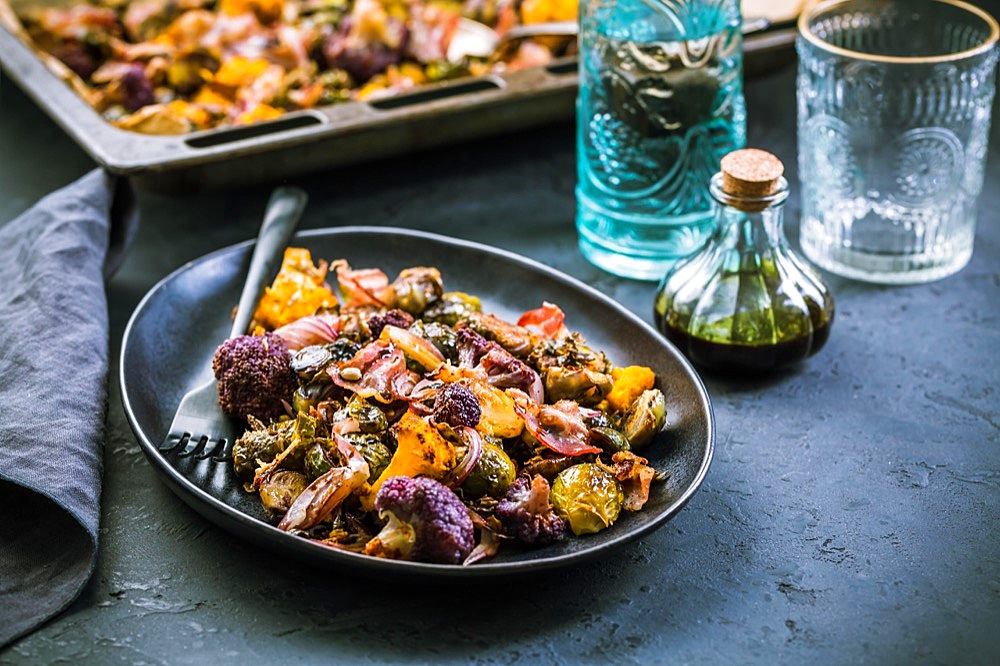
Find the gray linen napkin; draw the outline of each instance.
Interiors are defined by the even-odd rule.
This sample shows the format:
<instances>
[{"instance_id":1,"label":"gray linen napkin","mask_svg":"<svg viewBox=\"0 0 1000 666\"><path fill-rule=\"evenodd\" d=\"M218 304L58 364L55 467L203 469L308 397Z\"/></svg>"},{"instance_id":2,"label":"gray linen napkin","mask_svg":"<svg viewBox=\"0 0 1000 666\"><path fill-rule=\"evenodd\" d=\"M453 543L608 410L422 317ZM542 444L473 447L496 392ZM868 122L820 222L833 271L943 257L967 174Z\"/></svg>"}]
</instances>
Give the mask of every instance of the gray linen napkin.
<instances>
[{"instance_id":1,"label":"gray linen napkin","mask_svg":"<svg viewBox=\"0 0 1000 666\"><path fill-rule=\"evenodd\" d=\"M44 199L0 230L0 411L0 647L27 633L65 609L76 598L93 573L96 564L104 423L107 405L108 355L108 321L105 282L120 262L138 221L131 184L98 169Z\"/></svg>"}]
</instances>

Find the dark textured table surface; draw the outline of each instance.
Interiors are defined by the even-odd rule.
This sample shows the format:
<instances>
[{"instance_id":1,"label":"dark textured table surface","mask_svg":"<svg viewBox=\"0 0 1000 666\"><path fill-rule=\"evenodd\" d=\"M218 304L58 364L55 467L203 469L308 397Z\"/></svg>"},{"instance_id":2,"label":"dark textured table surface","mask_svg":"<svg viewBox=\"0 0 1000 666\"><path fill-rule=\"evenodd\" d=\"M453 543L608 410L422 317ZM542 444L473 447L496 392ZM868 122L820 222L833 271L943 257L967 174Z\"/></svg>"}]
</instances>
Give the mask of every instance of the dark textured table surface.
<instances>
[{"instance_id":1,"label":"dark textured table surface","mask_svg":"<svg viewBox=\"0 0 1000 666\"><path fill-rule=\"evenodd\" d=\"M960 274L933 284L892 289L829 278L839 308L828 347L798 369L762 382L706 377L718 427L717 453L705 482L688 506L660 530L596 563L545 577L496 586L413 590L310 569L261 553L204 520L169 491L146 461L125 421L113 368L107 431L100 558L96 576L69 611L0 653L0 663L188 664L244 661L354 663L419 662L466 663L1000 663L1000 372L997 365L1000 346L1000 136L994 131L974 257ZM569 121L521 134L295 180L311 197L304 228L365 224L413 227L484 242L533 257L596 286L650 321L654 284L616 279L586 264L575 245L573 127ZM125 323L142 296L167 273L207 252L254 236L269 186L194 195L166 195L140 190L142 225L132 253L109 287L112 357L117 359ZM90 170L94 164L7 80L0 88L0 220L7 221L44 195ZM789 236L796 242L794 67L748 81L749 144L774 151L789 167L793 196L787 208Z\"/></svg>"}]
</instances>

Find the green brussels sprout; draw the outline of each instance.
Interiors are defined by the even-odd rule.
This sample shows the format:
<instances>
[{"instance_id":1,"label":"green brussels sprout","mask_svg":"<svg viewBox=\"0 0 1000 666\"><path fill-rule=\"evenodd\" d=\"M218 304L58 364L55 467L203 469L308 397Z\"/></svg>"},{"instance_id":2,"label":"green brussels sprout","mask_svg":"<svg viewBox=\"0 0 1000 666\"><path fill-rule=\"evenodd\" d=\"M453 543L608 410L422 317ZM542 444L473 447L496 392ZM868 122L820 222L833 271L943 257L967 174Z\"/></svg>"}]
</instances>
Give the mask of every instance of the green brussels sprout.
<instances>
[{"instance_id":1,"label":"green brussels sprout","mask_svg":"<svg viewBox=\"0 0 1000 666\"><path fill-rule=\"evenodd\" d=\"M332 392L335 385L320 378L318 378L298 387L292 397L292 406L296 413L309 413L311 407L316 407L322 402L327 399Z\"/></svg>"},{"instance_id":2,"label":"green brussels sprout","mask_svg":"<svg viewBox=\"0 0 1000 666\"><path fill-rule=\"evenodd\" d=\"M623 420L621 429L628 440L633 450L637 450L651 442L655 436L665 425L666 407L665 398L662 392L657 389L650 389L643 392L627 411Z\"/></svg>"},{"instance_id":3,"label":"green brussels sprout","mask_svg":"<svg viewBox=\"0 0 1000 666\"><path fill-rule=\"evenodd\" d=\"M219 69L220 65L218 58L208 51L203 49L194 49L178 54L167 68L166 75L168 85L182 95L188 95L193 93L205 83L204 71L214 73Z\"/></svg>"},{"instance_id":4,"label":"green brussels sprout","mask_svg":"<svg viewBox=\"0 0 1000 666\"><path fill-rule=\"evenodd\" d=\"M264 507L275 514L285 514L296 499L308 485L307 477L301 472L289 470L279 470L262 482L259 493Z\"/></svg>"},{"instance_id":5,"label":"green brussels sprout","mask_svg":"<svg viewBox=\"0 0 1000 666\"><path fill-rule=\"evenodd\" d=\"M311 345L298 350L293 353L290 362L291 369L302 379L311 379L334 360L334 352L330 345Z\"/></svg>"},{"instance_id":6,"label":"green brussels sprout","mask_svg":"<svg viewBox=\"0 0 1000 666\"><path fill-rule=\"evenodd\" d=\"M427 306L441 297L443 290L440 272L437 268L429 267L413 267L402 270L392 285L396 294L392 305L415 316L420 315Z\"/></svg>"},{"instance_id":7,"label":"green brussels sprout","mask_svg":"<svg viewBox=\"0 0 1000 666\"><path fill-rule=\"evenodd\" d=\"M386 414L377 406L370 403L362 397L355 395L344 407L336 412L333 416L334 423L346 420L357 420L361 433L380 433L386 430L389 424Z\"/></svg>"},{"instance_id":8,"label":"green brussels sprout","mask_svg":"<svg viewBox=\"0 0 1000 666\"><path fill-rule=\"evenodd\" d=\"M351 433L344 437L354 445L365 460L369 467L369 483L378 478L391 461L392 452L377 434Z\"/></svg>"},{"instance_id":9,"label":"green brussels sprout","mask_svg":"<svg viewBox=\"0 0 1000 666\"><path fill-rule=\"evenodd\" d=\"M347 337L340 337L331 343L324 346L331 353L333 361L343 361L350 360L363 347L358 342Z\"/></svg>"},{"instance_id":10,"label":"green brussels sprout","mask_svg":"<svg viewBox=\"0 0 1000 666\"><path fill-rule=\"evenodd\" d=\"M252 427L234 442L232 452L235 472L242 481L247 482L252 481L259 464L271 462L290 442L294 428L295 421L279 421L268 427L254 417L249 417L248 422Z\"/></svg>"},{"instance_id":11,"label":"green brussels sprout","mask_svg":"<svg viewBox=\"0 0 1000 666\"><path fill-rule=\"evenodd\" d=\"M325 450L322 444L316 443L307 450L304 461L304 466L306 477L311 481L326 472L332 467Z\"/></svg>"},{"instance_id":12,"label":"green brussels sprout","mask_svg":"<svg viewBox=\"0 0 1000 666\"><path fill-rule=\"evenodd\" d=\"M482 311L480 299L461 292L449 292L442 295L441 298L427 307L421 317L426 322L436 322L449 326L453 326L460 321L467 319L471 313Z\"/></svg>"},{"instance_id":13,"label":"green brussels sprout","mask_svg":"<svg viewBox=\"0 0 1000 666\"><path fill-rule=\"evenodd\" d=\"M630 443L623 433L611 427L601 426L591 428L590 433L590 442L601 449L606 453L610 455L618 452L630 450Z\"/></svg>"},{"instance_id":14,"label":"green brussels sprout","mask_svg":"<svg viewBox=\"0 0 1000 666\"><path fill-rule=\"evenodd\" d=\"M426 322L419 320L410 327L410 331L433 344L436 349L448 360L454 363L458 361L457 346L457 333L447 325L436 322Z\"/></svg>"},{"instance_id":15,"label":"green brussels sprout","mask_svg":"<svg viewBox=\"0 0 1000 666\"><path fill-rule=\"evenodd\" d=\"M579 535L599 532L613 524L621 512L625 500L622 488L611 472L594 463L582 463L566 469L557 476L552 486L550 500L557 514L567 521L574 534Z\"/></svg>"},{"instance_id":16,"label":"green brussels sprout","mask_svg":"<svg viewBox=\"0 0 1000 666\"><path fill-rule=\"evenodd\" d=\"M499 445L484 441L482 452L479 459L461 486L463 492L466 498L477 499L487 495L499 499L505 495L509 486L516 479L517 472L515 464L504 450Z\"/></svg>"},{"instance_id":17,"label":"green brussels sprout","mask_svg":"<svg viewBox=\"0 0 1000 666\"><path fill-rule=\"evenodd\" d=\"M613 383L610 375L583 367L569 366L554 366L546 369L543 373L543 378L546 398L551 402L563 399L574 400L584 405L594 405L604 398L611 390Z\"/></svg>"}]
</instances>

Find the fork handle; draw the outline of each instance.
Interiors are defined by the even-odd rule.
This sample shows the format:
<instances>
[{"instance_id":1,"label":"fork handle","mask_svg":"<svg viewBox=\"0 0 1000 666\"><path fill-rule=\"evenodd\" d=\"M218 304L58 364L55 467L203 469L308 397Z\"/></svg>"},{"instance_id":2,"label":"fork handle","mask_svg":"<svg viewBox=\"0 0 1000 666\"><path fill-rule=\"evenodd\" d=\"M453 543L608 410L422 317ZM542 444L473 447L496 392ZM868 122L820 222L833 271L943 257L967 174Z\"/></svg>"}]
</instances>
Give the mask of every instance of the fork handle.
<instances>
[{"instance_id":1,"label":"fork handle","mask_svg":"<svg viewBox=\"0 0 1000 666\"><path fill-rule=\"evenodd\" d=\"M268 202L264 219L254 247L247 276L239 302L230 335L230 338L245 334L265 288L273 278L281 264L284 252L294 234L307 201L307 194L299 188L288 186L282 186L274 190Z\"/></svg>"}]
</instances>

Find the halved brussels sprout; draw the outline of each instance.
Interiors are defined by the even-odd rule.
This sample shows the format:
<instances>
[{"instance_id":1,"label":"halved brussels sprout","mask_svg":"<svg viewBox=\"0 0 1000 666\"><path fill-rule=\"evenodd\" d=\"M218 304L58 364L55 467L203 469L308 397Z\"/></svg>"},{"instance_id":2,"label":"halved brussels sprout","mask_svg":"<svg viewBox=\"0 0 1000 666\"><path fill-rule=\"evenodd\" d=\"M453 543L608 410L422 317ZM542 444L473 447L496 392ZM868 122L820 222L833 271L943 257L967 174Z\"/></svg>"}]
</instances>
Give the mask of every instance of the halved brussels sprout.
<instances>
[{"instance_id":1,"label":"halved brussels sprout","mask_svg":"<svg viewBox=\"0 0 1000 666\"><path fill-rule=\"evenodd\" d=\"M582 463L569 468L559 474L552 485L550 500L557 514L567 521L574 534L578 536L583 534L596 533L610 526L618 517L624 504L624 495L620 485L612 473L601 466L593 463Z\"/></svg>"},{"instance_id":2,"label":"halved brussels sprout","mask_svg":"<svg viewBox=\"0 0 1000 666\"><path fill-rule=\"evenodd\" d=\"M471 313L481 312L481 301L476 297L460 292L449 292L444 294L436 301L428 306L421 317L425 322L437 322L449 326L453 326L459 322L467 319Z\"/></svg>"},{"instance_id":3,"label":"halved brussels sprout","mask_svg":"<svg viewBox=\"0 0 1000 666\"><path fill-rule=\"evenodd\" d=\"M265 508L277 515L286 513L294 501L302 492L308 484L305 474L297 471L287 470L279 470L262 482L259 493Z\"/></svg>"},{"instance_id":4,"label":"halved brussels sprout","mask_svg":"<svg viewBox=\"0 0 1000 666\"><path fill-rule=\"evenodd\" d=\"M281 421L268 426L250 416L249 423L252 427L234 442L232 452L235 472L242 481L247 482L252 480L259 464L271 462L290 442L294 428L295 421Z\"/></svg>"},{"instance_id":5,"label":"halved brussels sprout","mask_svg":"<svg viewBox=\"0 0 1000 666\"><path fill-rule=\"evenodd\" d=\"M457 335L453 329L446 325L436 322L427 322L419 321L410 327L410 331L430 342L448 360L454 363L458 358L456 346Z\"/></svg>"},{"instance_id":6,"label":"halved brussels sprout","mask_svg":"<svg viewBox=\"0 0 1000 666\"><path fill-rule=\"evenodd\" d=\"M310 345L293 353L290 362L291 369L303 379L311 379L325 367L334 360L333 349L328 345Z\"/></svg>"},{"instance_id":7,"label":"halved brussels sprout","mask_svg":"<svg viewBox=\"0 0 1000 666\"><path fill-rule=\"evenodd\" d=\"M355 395L344 408L337 411L333 417L334 424L344 420L353 419L357 421L361 433L380 433L388 429L388 420L385 413L378 407L370 403L362 397Z\"/></svg>"},{"instance_id":8,"label":"halved brussels sprout","mask_svg":"<svg viewBox=\"0 0 1000 666\"><path fill-rule=\"evenodd\" d=\"M580 367L557 367L547 368L543 373L545 391L548 401L553 402L562 399L574 400L583 405L593 405L597 403L611 390L612 384L611 378L607 374Z\"/></svg>"},{"instance_id":9,"label":"halved brussels sprout","mask_svg":"<svg viewBox=\"0 0 1000 666\"><path fill-rule=\"evenodd\" d=\"M306 477L311 481L329 470L332 466L330 461L322 444L316 443L308 449L305 455L304 465Z\"/></svg>"},{"instance_id":10,"label":"halved brussels sprout","mask_svg":"<svg viewBox=\"0 0 1000 666\"><path fill-rule=\"evenodd\" d=\"M440 298L443 293L442 281L440 272L437 268L429 267L413 267L402 270L392 285L395 292L394 306L416 316L421 314L427 306Z\"/></svg>"},{"instance_id":11,"label":"halved brussels sprout","mask_svg":"<svg viewBox=\"0 0 1000 666\"><path fill-rule=\"evenodd\" d=\"M392 452L377 434L351 433L344 437L354 445L365 460L369 467L369 482L374 481L388 465L392 457Z\"/></svg>"},{"instance_id":12,"label":"halved brussels sprout","mask_svg":"<svg viewBox=\"0 0 1000 666\"><path fill-rule=\"evenodd\" d=\"M666 413L666 406L664 394L659 389L651 389L643 392L628 410L623 420L621 430L627 438L633 450L637 450L651 442L664 426Z\"/></svg>"},{"instance_id":13,"label":"halved brussels sprout","mask_svg":"<svg viewBox=\"0 0 1000 666\"><path fill-rule=\"evenodd\" d=\"M330 382L320 378L321 379L315 379L297 388L292 397L292 406L296 413L309 413L311 407L316 407L330 396L333 392L335 385Z\"/></svg>"},{"instance_id":14,"label":"halved brussels sprout","mask_svg":"<svg viewBox=\"0 0 1000 666\"><path fill-rule=\"evenodd\" d=\"M347 337L340 337L332 343L325 345L332 355L334 361L343 361L350 360L361 349L362 345L355 340Z\"/></svg>"},{"instance_id":15,"label":"halved brussels sprout","mask_svg":"<svg viewBox=\"0 0 1000 666\"><path fill-rule=\"evenodd\" d=\"M487 495L499 499L505 495L509 486L516 479L517 472L515 464L503 449L495 443L484 441L482 452L479 459L461 486L463 493L467 499L477 499Z\"/></svg>"},{"instance_id":16,"label":"halved brussels sprout","mask_svg":"<svg viewBox=\"0 0 1000 666\"><path fill-rule=\"evenodd\" d=\"M590 442L603 450L606 454L612 454L623 451L630 451L630 443L624 434L614 428L602 426L591 428L590 433Z\"/></svg>"}]
</instances>

